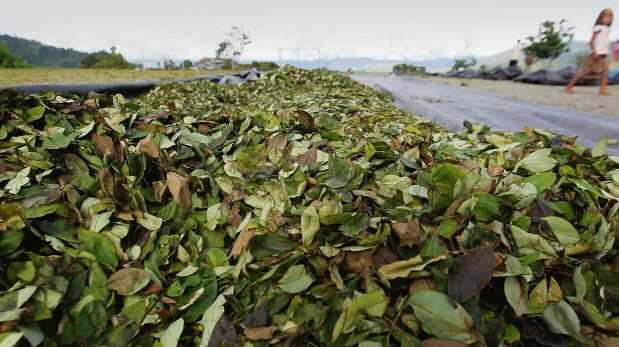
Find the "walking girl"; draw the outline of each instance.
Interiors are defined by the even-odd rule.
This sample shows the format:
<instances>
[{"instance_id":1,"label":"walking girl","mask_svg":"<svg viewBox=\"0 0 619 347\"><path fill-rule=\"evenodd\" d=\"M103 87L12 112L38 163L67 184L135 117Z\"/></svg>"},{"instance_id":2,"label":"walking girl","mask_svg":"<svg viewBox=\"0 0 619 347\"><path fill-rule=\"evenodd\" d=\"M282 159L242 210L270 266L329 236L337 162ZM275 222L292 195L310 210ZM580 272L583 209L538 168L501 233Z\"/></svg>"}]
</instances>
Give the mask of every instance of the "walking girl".
<instances>
[{"instance_id":1,"label":"walking girl","mask_svg":"<svg viewBox=\"0 0 619 347\"><path fill-rule=\"evenodd\" d=\"M570 83L565 89L567 93L573 93L573 87L584 77L593 74L600 74L600 95L608 95L607 90L609 70L608 56L610 53L610 47L611 43L610 36L610 29L612 25L614 16L612 9L605 9L599 15L594 27L592 37L590 43L591 54L582 65Z\"/></svg>"}]
</instances>

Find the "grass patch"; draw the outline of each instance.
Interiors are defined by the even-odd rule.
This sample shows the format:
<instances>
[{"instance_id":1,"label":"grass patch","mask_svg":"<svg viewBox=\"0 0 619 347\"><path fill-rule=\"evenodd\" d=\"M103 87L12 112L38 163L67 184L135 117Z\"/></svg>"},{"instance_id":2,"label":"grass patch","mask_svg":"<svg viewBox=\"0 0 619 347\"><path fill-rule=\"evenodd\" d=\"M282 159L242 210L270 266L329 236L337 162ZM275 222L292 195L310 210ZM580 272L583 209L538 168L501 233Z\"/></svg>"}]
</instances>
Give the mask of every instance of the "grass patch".
<instances>
[{"instance_id":1,"label":"grass patch","mask_svg":"<svg viewBox=\"0 0 619 347\"><path fill-rule=\"evenodd\" d=\"M0 86L30 85L41 84L59 84L82 83L104 83L145 80L171 80L199 76L229 73L233 73L235 71L211 70L213 71L175 70L146 70L106 69L50 68L15 69L7 68L0 68Z\"/></svg>"}]
</instances>

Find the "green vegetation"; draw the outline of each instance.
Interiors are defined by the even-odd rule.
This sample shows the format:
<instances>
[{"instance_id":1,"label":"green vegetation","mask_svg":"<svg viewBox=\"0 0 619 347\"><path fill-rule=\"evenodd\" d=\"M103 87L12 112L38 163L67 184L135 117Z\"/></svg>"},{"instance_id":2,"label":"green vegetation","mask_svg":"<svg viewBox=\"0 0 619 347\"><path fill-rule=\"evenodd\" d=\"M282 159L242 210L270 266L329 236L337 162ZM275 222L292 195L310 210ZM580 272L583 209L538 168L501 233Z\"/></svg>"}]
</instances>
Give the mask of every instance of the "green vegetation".
<instances>
[{"instance_id":1,"label":"green vegetation","mask_svg":"<svg viewBox=\"0 0 619 347\"><path fill-rule=\"evenodd\" d=\"M1 43L0 44L0 68L24 68L30 66L24 61L22 59L12 55L7 46Z\"/></svg>"},{"instance_id":2,"label":"green vegetation","mask_svg":"<svg viewBox=\"0 0 619 347\"><path fill-rule=\"evenodd\" d=\"M189 69L193 67L193 62L190 60L184 60L181 66L184 69Z\"/></svg>"},{"instance_id":3,"label":"green vegetation","mask_svg":"<svg viewBox=\"0 0 619 347\"><path fill-rule=\"evenodd\" d=\"M59 48L43 44L37 41L24 39L7 35L0 35L0 43L4 43L13 54L21 58L30 65L42 67L63 67L68 68L75 67L79 67L81 61L89 54L69 49Z\"/></svg>"},{"instance_id":4,"label":"green vegetation","mask_svg":"<svg viewBox=\"0 0 619 347\"><path fill-rule=\"evenodd\" d=\"M90 54L83 59L80 64L81 68L96 69L131 69L135 67L124 59L125 58L120 54L115 52L114 46L111 53L103 51L98 52Z\"/></svg>"},{"instance_id":5,"label":"green vegetation","mask_svg":"<svg viewBox=\"0 0 619 347\"><path fill-rule=\"evenodd\" d=\"M250 64L249 64L248 68L255 68L261 71L270 71L278 69L280 67L275 62L265 61L254 61Z\"/></svg>"},{"instance_id":6,"label":"green vegetation","mask_svg":"<svg viewBox=\"0 0 619 347\"><path fill-rule=\"evenodd\" d=\"M394 66L393 66L392 70L394 74L399 75L412 75L425 74L427 69L423 66L417 66L409 64L398 64Z\"/></svg>"},{"instance_id":7,"label":"green vegetation","mask_svg":"<svg viewBox=\"0 0 619 347\"><path fill-rule=\"evenodd\" d=\"M43 84L87 83L106 83L130 81L143 80L168 80L207 75L214 75L228 73L230 71L216 70L145 70L123 69L46 69L42 68L24 69L6 69L0 68L0 86Z\"/></svg>"},{"instance_id":8,"label":"green vegetation","mask_svg":"<svg viewBox=\"0 0 619 347\"><path fill-rule=\"evenodd\" d=\"M465 59L456 59L450 71L453 72L464 71L472 69L477 63L477 61L474 57L469 60Z\"/></svg>"},{"instance_id":9,"label":"green vegetation","mask_svg":"<svg viewBox=\"0 0 619 347\"><path fill-rule=\"evenodd\" d=\"M573 27L568 27L565 19L558 22L546 21L540 24L539 30L536 35L527 37L529 44L524 50L526 56L528 65L532 64L539 60L548 59L552 60L558 58L560 55L569 51L569 46L574 37Z\"/></svg>"},{"instance_id":10,"label":"green vegetation","mask_svg":"<svg viewBox=\"0 0 619 347\"><path fill-rule=\"evenodd\" d=\"M605 154L605 141L588 150L573 139L540 129L495 133L485 126L469 124L458 134L398 109L389 97L341 74L285 67L260 80L233 87L203 82L161 85L144 96L129 101L118 95L17 95L9 91L0 93L0 261L1 345L64 346L406 346L614 346L619 325L619 248L615 240L619 230L619 158Z\"/></svg>"}]
</instances>

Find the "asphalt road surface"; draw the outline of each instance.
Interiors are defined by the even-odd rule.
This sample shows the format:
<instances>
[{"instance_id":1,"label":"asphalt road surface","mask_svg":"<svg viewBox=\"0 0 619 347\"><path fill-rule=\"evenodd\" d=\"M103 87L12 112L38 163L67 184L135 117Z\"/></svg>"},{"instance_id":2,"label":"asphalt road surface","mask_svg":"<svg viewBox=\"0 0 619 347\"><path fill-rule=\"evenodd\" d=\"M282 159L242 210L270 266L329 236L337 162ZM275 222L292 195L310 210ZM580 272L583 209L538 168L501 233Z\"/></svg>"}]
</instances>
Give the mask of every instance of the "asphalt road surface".
<instances>
[{"instance_id":1,"label":"asphalt road surface","mask_svg":"<svg viewBox=\"0 0 619 347\"><path fill-rule=\"evenodd\" d=\"M475 123L486 124L494 129L516 131L526 127L546 129L553 132L571 136L578 136L580 143L591 147L602 138L619 139L619 118L577 111L572 109L534 104L477 90L466 89L444 84L438 84L418 78L381 75L353 75L354 79L369 86L391 93L398 105L412 113L432 120L445 126L454 131L462 130L463 121L467 120ZM607 151L613 154L619 154L619 146L610 146Z\"/></svg>"}]
</instances>

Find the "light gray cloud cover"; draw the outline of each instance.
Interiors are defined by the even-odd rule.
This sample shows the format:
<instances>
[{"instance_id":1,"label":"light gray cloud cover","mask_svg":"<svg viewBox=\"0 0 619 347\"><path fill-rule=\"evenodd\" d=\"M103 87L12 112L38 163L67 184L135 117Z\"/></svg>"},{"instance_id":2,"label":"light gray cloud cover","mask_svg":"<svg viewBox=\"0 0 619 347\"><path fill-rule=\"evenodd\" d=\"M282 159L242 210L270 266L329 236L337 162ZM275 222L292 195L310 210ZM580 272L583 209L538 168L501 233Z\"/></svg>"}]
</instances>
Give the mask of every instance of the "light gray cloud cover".
<instances>
[{"instance_id":1,"label":"light gray cloud cover","mask_svg":"<svg viewBox=\"0 0 619 347\"><path fill-rule=\"evenodd\" d=\"M611 7L619 12L619 0L522 0L516 1L494 0L391 0L371 1L315 0L311 1L281 0L201 0L123 0L86 1L82 0L27 0L13 1L3 0L0 15L0 33L13 34L59 46L91 51L117 46L120 52L132 59L149 58L199 58L203 56L212 56L217 43L231 26L238 25L251 31L254 43L247 48L245 58L270 59L278 57L278 48L319 48L322 56L334 56L420 59L441 56L486 55L510 48L517 39L534 33L539 23L547 19L558 20L565 17L576 29L576 39L587 40L595 18L602 8Z\"/></svg>"}]
</instances>

